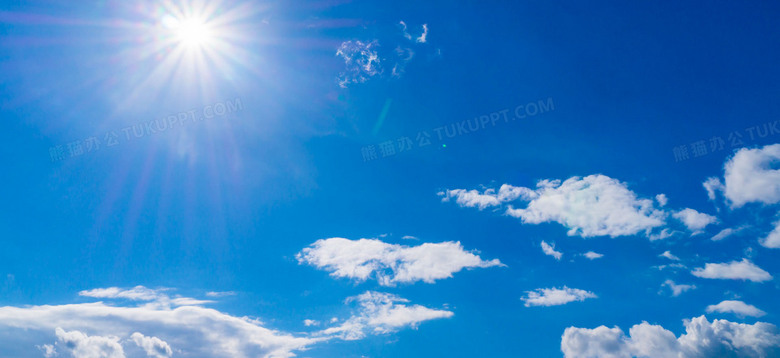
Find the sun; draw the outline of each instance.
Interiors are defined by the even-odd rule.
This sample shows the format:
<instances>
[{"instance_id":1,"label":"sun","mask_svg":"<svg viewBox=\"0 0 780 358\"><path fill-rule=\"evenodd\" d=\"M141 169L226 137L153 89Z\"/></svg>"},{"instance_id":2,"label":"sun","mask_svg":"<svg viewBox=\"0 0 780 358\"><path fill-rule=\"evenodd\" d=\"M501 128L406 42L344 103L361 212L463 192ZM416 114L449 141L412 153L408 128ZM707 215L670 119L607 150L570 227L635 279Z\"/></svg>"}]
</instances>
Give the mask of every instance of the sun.
<instances>
[{"instance_id":1,"label":"sun","mask_svg":"<svg viewBox=\"0 0 780 358\"><path fill-rule=\"evenodd\" d=\"M212 37L212 32L208 23L199 18L194 17L179 19L170 16L163 19L163 23L171 32L175 41L176 42L187 47L202 47L208 44Z\"/></svg>"}]
</instances>

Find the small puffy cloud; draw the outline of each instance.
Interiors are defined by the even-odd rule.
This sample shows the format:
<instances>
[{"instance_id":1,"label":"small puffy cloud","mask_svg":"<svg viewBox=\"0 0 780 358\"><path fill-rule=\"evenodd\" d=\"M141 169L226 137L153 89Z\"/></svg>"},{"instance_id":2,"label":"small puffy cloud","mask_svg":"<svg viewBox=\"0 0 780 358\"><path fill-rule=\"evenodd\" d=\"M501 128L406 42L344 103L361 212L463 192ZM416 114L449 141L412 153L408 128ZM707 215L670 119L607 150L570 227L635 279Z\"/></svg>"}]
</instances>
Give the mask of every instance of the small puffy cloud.
<instances>
[{"instance_id":1,"label":"small puffy cloud","mask_svg":"<svg viewBox=\"0 0 780 358\"><path fill-rule=\"evenodd\" d=\"M722 191L732 208L739 208L747 203L756 202L767 204L774 204L780 202L780 169L775 169L780 160L780 144L775 144L753 149L742 148L725 164L723 182L716 178L709 178L704 184L710 198L714 199L716 191Z\"/></svg>"},{"instance_id":2,"label":"small puffy cloud","mask_svg":"<svg viewBox=\"0 0 780 358\"><path fill-rule=\"evenodd\" d=\"M369 79L382 73L381 61L377 51L379 44L377 39L369 42L353 41L346 41L341 44L336 53L336 55L341 57L345 63L345 72L342 72L339 77L339 85L344 88L353 83L363 83L369 80Z\"/></svg>"},{"instance_id":3,"label":"small puffy cloud","mask_svg":"<svg viewBox=\"0 0 780 358\"><path fill-rule=\"evenodd\" d=\"M672 296L676 297L685 292L691 290L695 289L697 287L694 285L680 284L676 284L674 281L670 280L666 280L662 285L662 287L667 287L671 290L672 294Z\"/></svg>"},{"instance_id":4,"label":"small puffy cloud","mask_svg":"<svg viewBox=\"0 0 780 358\"><path fill-rule=\"evenodd\" d=\"M448 318L453 317L453 312L433 309L418 305L407 305L408 300L392 294L368 291L358 296L349 298L347 302L356 302L359 306L357 314L344 321L341 325L323 330L319 334L330 336L334 335L346 340L353 340L362 338L369 334L384 334L393 332L404 327L416 328L422 322L435 319Z\"/></svg>"},{"instance_id":5,"label":"small puffy cloud","mask_svg":"<svg viewBox=\"0 0 780 358\"><path fill-rule=\"evenodd\" d=\"M680 221L690 230L696 232L711 224L717 222L717 218L711 215L699 212L693 209L687 208L676 212L671 215L675 218Z\"/></svg>"},{"instance_id":6,"label":"small puffy cloud","mask_svg":"<svg viewBox=\"0 0 780 358\"><path fill-rule=\"evenodd\" d=\"M668 250L658 256L663 257L674 261L678 261L680 260L679 257L676 256L671 253L672 252L668 251Z\"/></svg>"},{"instance_id":7,"label":"small puffy cloud","mask_svg":"<svg viewBox=\"0 0 780 358\"><path fill-rule=\"evenodd\" d=\"M316 326L320 325L320 322L318 321L309 319L305 319L304 321L304 325L308 327L312 326Z\"/></svg>"},{"instance_id":8,"label":"small puffy cloud","mask_svg":"<svg viewBox=\"0 0 780 358\"><path fill-rule=\"evenodd\" d=\"M59 327L55 329L55 334L59 342L61 343L70 351L74 358L125 358L124 350L120 344L118 337L89 336L79 331L66 331Z\"/></svg>"},{"instance_id":9,"label":"small puffy cloud","mask_svg":"<svg viewBox=\"0 0 780 358\"><path fill-rule=\"evenodd\" d=\"M772 279L771 275L747 259L740 261L734 261L727 263L706 263L704 268L697 268L692 271L693 275L701 278L718 279L749 280L755 282L764 282Z\"/></svg>"},{"instance_id":10,"label":"small puffy cloud","mask_svg":"<svg viewBox=\"0 0 780 358\"><path fill-rule=\"evenodd\" d=\"M156 337L148 337L138 332L134 332L130 338L134 343L145 351L148 357L159 358L168 358L172 356L172 349L166 342Z\"/></svg>"},{"instance_id":11,"label":"small puffy cloud","mask_svg":"<svg viewBox=\"0 0 780 358\"><path fill-rule=\"evenodd\" d=\"M440 279L451 278L452 274L466 268L483 268L503 265L496 259L488 261L482 260L478 255L464 250L460 242L425 243L418 246L407 246L387 243L373 239L352 240L341 238L330 238L317 241L296 255L298 261L331 272L330 276L350 278L361 282L373 277L383 286L392 286L398 283L412 283L418 281L432 283Z\"/></svg>"},{"instance_id":12,"label":"small puffy cloud","mask_svg":"<svg viewBox=\"0 0 780 358\"><path fill-rule=\"evenodd\" d=\"M741 301L735 300L725 300L715 305L711 305L706 308L706 312L711 313L715 312L724 313L732 313L743 317L747 316L752 317L759 317L763 316L767 313L763 311L752 305L747 304Z\"/></svg>"},{"instance_id":13,"label":"small puffy cloud","mask_svg":"<svg viewBox=\"0 0 780 358\"><path fill-rule=\"evenodd\" d=\"M593 329L573 327L566 328L561 341L561 349L566 358L585 357L612 357L695 358L720 357L760 357L773 356L780 353L780 337L775 326L769 323L759 322L751 325L721 320L708 321L704 315L683 322L687 332L678 338L670 331L658 325L652 325L646 322L632 326L627 337L619 327L610 328L602 326Z\"/></svg>"},{"instance_id":14,"label":"small puffy cloud","mask_svg":"<svg viewBox=\"0 0 780 358\"><path fill-rule=\"evenodd\" d=\"M724 187L722 183L718 178L714 177L710 177L703 182L703 186L707 192L708 198L711 200L715 200L718 192L722 191Z\"/></svg>"},{"instance_id":15,"label":"small puffy cloud","mask_svg":"<svg viewBox=\"0 0 780 358\"><path fill-rule=\"evenodd\" d=\"M37 347L43 354L45 358L51 358L57 356L57 352L55 347L54 346L54 345L49 344L46 344L38 346Z\"/></svg>"},{"instance_id":16,"label":"small puffy cloud","mask_svg":"<svg viewBox=\"0 0 780 358\"><path fill-rule=\"evenodd\" d=\"M654 200L640 198L623 183L615 179L602 175L592 175L585 177L572 177L562 182L558 180L540 180L536 189L516 187L504 183L497 193L493 188L482 191L460 189L448 190L439 194L445 202L453 198L459 206L480 208L497 207L516 200L527 202L526 208L518 208L508 205L505 211L507 215L521 219L523 223L534 224L549 222L556 222L568 228L568 236L578 235L583 237L606 236L614 237L633 235L643 232L649 237L651 230L664 225L667 213L656 208Z\"/></svg>"},{"instance_id":17,"label":"small puffy cloud","mask_svg":"<svg viewBox=\"0 0 780 358\"><path fill-rule=\"evenodd\" d=\"M551 256L555 258L556 260L560 260L562 256L562 252L556 251L555 252L554 245L549 244L544 241L541 242L541 247L545 255Z\"/></svg>"},{"instance_id":18,"label":"small puffy cloud","mask_svg":"<svg viewBox=\"0 0 780 358\"><path fill-rule=\"evenodd\" d=\"M563 288L541 288L534 291L527 291L527 295L521 299L525 302L525 307L538 306L549 306L562 305L576 301L583 301L589 298L598 298L595 294L591 292L579 289L575 289L564 286Z\"/></svg>"},{"instance_id":19,"label":"small puffy cloud","mask_svg":"<svg viewBox=\"0 0 780 358\"><path fill-rule=\"evenodd\" d=\"M589 251L585 253L582 255L591 260L601 258L605 255L591 251Z\"/></svg>"},{"instance_id":20,"label":"small puffy cloud","mask_svg":"<svg viewBox=\"0 0 780 358\"><path fill-rule=\"evenodd\" d=\"M775 228L765 237L759 241L762 246L769 248L780 248L780 220L774 223Z\"/></svg>"},{"instance_id":21,"label":"small puffy cloud","mask_svg":"<svg viewBox=\"0 0 780 358\"><path fill-rule=\"evenodd\" d=\"M442 202L448 202L454 198L457 204L462 207L477 207L480 211L488 207L497 206L501 203L497 197L497 195L493 189L487 189L481 193L477 190L453 189L455 190L446 190L437 194L442 197Z\"/></svg>"},{"instance_id":22,"label":"small puffy cloud","mask_svg":"<svg viewBox=\"0 0 780 358\"><path fill-rule=\"evenodd\" d=\"M665 206L668 202L668 199L666 195L664 194L659 194L657 195L656 196L656 200L658 203L660 207L661 207Z\"/></svg>"}]
</instances>

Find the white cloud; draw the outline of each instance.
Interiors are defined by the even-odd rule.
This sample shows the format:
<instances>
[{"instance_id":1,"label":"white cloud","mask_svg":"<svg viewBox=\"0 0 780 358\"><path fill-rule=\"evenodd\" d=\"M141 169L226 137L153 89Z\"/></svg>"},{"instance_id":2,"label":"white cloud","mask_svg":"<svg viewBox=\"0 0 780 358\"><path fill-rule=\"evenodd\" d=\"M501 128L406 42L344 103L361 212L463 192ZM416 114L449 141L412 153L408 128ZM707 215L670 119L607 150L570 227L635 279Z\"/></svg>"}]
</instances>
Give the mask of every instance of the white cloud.
<instances>
[{"instance_id":1,"label":"white cloud","mask_svg":"<svg viewBox=\"0 0 780 358\"><path fill-rule=\"evenodd\" d=\"M751 202L758 202L766 204L774 204L780 202L780 169L773 169L780 161L780 144L774 144L754 149L742 148L725 164L723 182L715 178L708 179L704 184L710 198L715 198L715 191L722 191L732 208L737 208Z\"/></svg>"},{"instance_id":2,"label":"white cloud","mask_svg":"<svg viewBox=\"0 0 780 358\"><path fill-rule=\"evenodd\" d=\"M55 330L55 334L58 340L70 351L74 358L125 358L124 350L120 344L118 337L89 336L79 331L66 331L58 327Z\"/></svg>"},{"instance_id":3,"label":"white cloud","mask_svg":"<svg viewBox=\"0 0 780 358\"><path fill-rule=\"evenodd\" d=\"M711 200L715 200L717 193L723 190L724 187L722 183L717 177L711 177L703 182L703 186L707 192L708 198Z\"/></svg>"},{"instance_id":4,"label":"white cloud","mask_svg":"<svg viewBox=\"0 0 780 358\"><path fill-rule=\"evenodd\" d=\"M116 287L102 288L80 291L79 294L80 296L96 298L123 299L143 301L150 301L155 300L164 295L161 293L167 289L150 289L143 286L137 286L130 289L124 289Z\"/></svg>"},{"instance_id":5,"label":"white cloud","mask_svg":"<svg viewBox=\"0 0 780 358\"><path fill-rule=\"evenodd\" d=\"M45 358L51 358L57 356L58 352L57 354L56 348L53 345L49 344L43 344L45 345L40 345L36 347L43 353L43 354Z\"/></svg>"},{"instance_id":6,"label":"white cloud","mask_svg":"<svg viewBox=\"0 0 780 358\"><path fill-rule=\"evenodd\" d=\"M780 248L780 220L774 223L775 228L765 237L759 241L762 246L769 248Z\"/></svg>"},{"instance_id":7,"label":"white cloud","mask_svg":"<svg viewBox=\"0 0 780 358\"><path fill-rule=\"evenodd\" d=\"M230 291L225 291L221 292L215 291L211 291L206 293L207 298L208 297L221 298L219 297L233 296L237 294L236 292Z\"/></svg>"},{"instance_id":8,"label":"white cloud","mask_svg":"<svg viewBox=\"0 0 780 358\"><path fill-rule=\"evenodd\" d=\"M342 72L339 77L339 85L344 88L353 83L363 83L369 80L369 79L382 73L381 61L376 49L379 45L377 39L369 42L353 41L346 41L341 44L335 55L342 57L345 62L345 72Z\"/></svg>"},{"instance_id":9,"label":"white cloud","mask_svg":"<svg viewBox=\"0 0 780 358\"><path fill-rule=\"evenodd\" d=\"M418 238L414 236L408 235L406 235L401 238L404 240L418 240Z\"/></svg>"},{"instance_id":10,"label":"white cloud","mask_svg":"<svg viewBox=\"0 0 780 358\"><path fill-rule=\"evenodd\" d=\"M749 280L755 282L761 282L773 279L770 274L754 264L747 259L740 261L734 261L727 263L706 263L705 268L697 268L692 271L693 275L701 278L720 279Z\"/></svg>"},{"instance_id":11,"label":"white cloud","mask_svg":"<svg viewBox=\"0 0 780 358\"><path fill-rule=\"evenodd\" d=\"M672 332L658 325L652 325L646 322L633 326L629 331L629 336L625 336L619 327L609 328L602 326L593 329L570 327L565 329L561 342L561 349L565 357L627 357L681 358L732 357L764 357L780 353L776 347L780 347L780 335L776 334L777 328L772 324L760 322L751 325L731 322L726 320L715 320L711 323L703 316L683 321L687 332L678 338Z\"/></svg>"},{"instance_id":12,"label":"white cloud","mask_svg":"<svg viewBox=\"0 0 780 358\"><path fill-rule=\"evenodd\" d=\"M744 316L756 317L760 317L766 315L766 312L763 311L752 305L747 304L741 301L735 300L725 300L715 305L711 305L706 308L706 311L709 313L717 312L722 313L733 313L739 316L746 317Z\"/></svg>"},{"instance_id":13,"label":"white cloud","mask_svg":"<svg viewBox=\"0 0 780 358\"><path fill-rule=\"evenodd\" d=\"M418 305L404 305L409 301L392 294L368 291L360 295L349 299L346 302L356 302L359 306L358 313L345 321L341 325L323 330L318 334L327 335L335 335L346 340L353 340L363 338L369 333L382 334L393 332L404 327L416 328L422 322L435 319L448 318L453 317L453 312L433 309Z\"/></svg>"},{"instance_id":14,"label":"white cloud","mask_svg":"<svg viewBox=\"0 0 780 358\"><path fill-rule=\"evenodd\" d=\"M304 325L308 327L311 326L319 326L320 324L320 322L318 321L309 319L305 319L304 321Z\"/></svg>"},{"instance_id":15,"label":"white cloud","mask_svg":"<svg viewBox=\"0 0 780 358\"><path fill-rule=\"evenodd\" d=\"M561 183L559 180L545 180L539 181L533 195L526 195L525 201L529 201L527 207L516 209L509 205L506 211L507 215L519 218L525 223L536 224L547 222L556 222L568 228L568 236L578 235L583 237L606 236L615 237L633 235L642 232L649 236L652 229L663 225L666 213L655 208L653 200L640 198L622 182L603 175L591 175L583 178L577 177L570 178Z\"/></svg>"},{"instance_id":16,"label":"white cloud","mask_svg":"<svg viewBox=\"0 0 780 358\"><path fill-rule=\"evenodd\" d=\"M734 228L727 228L722 230L711 238L712 241L719 241L724 239L742 230L742 228L732 229Z\"/></svg>"},{"instance_id":17,"label":"white cloud","mask_svg":"<svg viewBox=\"0 0 780 358\"><path fill-rule=\"evenodd\" d=\"M464 250L459 242L426 243L413 247L387 243L373 239L350 240L342 238L331 238L317 241L296 255L300 264L305 263L330 272L332 277L341 277L364 281L373 277L383 286L392 286L398 283L412 283L418 281L432 283L440 279L451 278L452 274L466 268L483 268L502 265L499 260L484 261L478 255Z\"/></svg>"},{"instance_id":18,"label":"white cloud","mask_svg":"<svg viewBox=\"0 0 780 358\"><path fill-rule=\"evenodd\" d=\"M420 36L416 39L416 42L421 43L425 43L427 42L428 28L427 24L424 24L422 25L423 31Z\"/></svg>"},{"instance_id":19,"label":"white cloud","mask_svg":"<svg viewBox=\"0 0 780 358\"><path fill-rule=\"evenodd\" d=\"M554 245L549 244L544 241L541 242L541 247L545 255L552 256L557 260L560 260L562 256L562 252L556 251L555 252Z\"/></svg>"},{"instance_id":20,"label":"white cloud","mask_svg":"<svg viewBox=\"0 0 780 358\"><path fill-rule=\"evenodd\" d=\"M668 250L658 256L663 257L674 261L678 261L680 260L679 257L676 256L671 253L672 252L668 251Z\"/></svg>"},{"instance_id":21,"label":"white cloud","mask_svg":"<svg viewBox=\"0 0 780 358\"><path fill-rule=\"evenodd\" d=\"M680 221L690 230L696 232L713 223L717 222L717 218L711 215L699 212L693 209L688 208L675 212L672 216L676 219Z\"/></svg>"},{"instance_id":22,"label":"white cloud","mask_svg":"<svg viewBox=\"0 0 780 358\"><path fill-rule=\"evenodd\" d=\"M530 200L539 197L537 193L529 188L521 187L517 187L507 184L503 184L497 192L493 189L486 189L482 192L475 190L456 189L439 192L438 195L442 197L442 202L448 202L454 197L457 204L462 207L477 207L480 211L488 207L500 206L502 203L509 202L519 199L526 200Z\"/></svg>"},{"instance_id":23,"label":"white cloud","mask_svg":"<svg viewBox=\"0 0 780 358\"><path fill-rule=\"evenodd\" d=\"M589 251L582 255L591 260L601 258L605 255L591 251Z\"/></svg>"},{"instance_id":24,"label":"white cloud","mask_svg":"<svg viewBox=\"0 0 780 358\"><path fill-rule=\"evenodd\" d=\"M455 190L447 190L443 192L439 192L438 195L442 197L442 202L449 202L451 198L456 198L456 203L462 207L477 207L480 211L488 207L499 206L500 202L497 197L494 189L486 189L482 194L477 190L453 189Z\"/></svg>"},{"instance_id":25,"label":"white cloud","mask_svg":"<svg viewBox=\"0 0 780 358\"><path fill-rule=\"evenodd\" d=\"M34 342L35 337L55 333L59 343L72 350L74 357L93 357L88 354L104 354L98 357L123 357L122 342L134 342L132 332L142 332L148 337L159 337L159 342L153 339L140 341L155 343L160 347L164 341L184 351L184 355L196 357L286 357L328 337L312 338L295 336L263 327L259 321L244 317L236 317L213 309L189 305L172 308L167 297L163 297L161 302L145 302L135 306L120 306L103 302L15 307L10 306L0 307L0 328L4 333L0 338L0 346L29 344L31 347L42 342ZM112 292L104 290L90 290L91 294L107 296L96 292Z\"/></svg>"},{"instance_id":26,"label":"white cloud","mask_svg":"<svg viewBox=\"0 0 780 358\"><path fill-rule=\"evenodd\" d=\"M670 288L672 292L672 296L676 297L685 292L696 288L696 286L694 285L680 284L676 284L674 281L670 280L666 280L662 285Z\"/></svg>"},{"instance_id":27,"label":"white cloud","mask_svg":"<svg viewBox=\"0 0 780 358\"><path fill-rule=\"evenodd\" d=\"M657 195L656 196L656 200L658 203L660 207L661 207L665 206L668 202L668 199L666 195L664 194L659 194Z\"/></svg>"},{"instance_id":28,"label":"white cloud","mask_svg":"<svg viewBox=\"0 0 780 358\"><path fill-rule=\"evenodd\" d=\"M148 337L138 332L134 332L130 337L134 343L145 351L148 357L159 358L167 358L171 357L173 353L171 348L168 343L156 337Z\"/></svg>"},{"instance_id":29,"label":"white cloud","mask_svg":"<svg viewBox=\"0 0 780 358\"><path fill-rule=\"evenodd\" d=\"M422 31L421 35L415 38L415 42L420 43L426 43L427 41L428 28L427 24L423 24L422 27ZM408 40L412 40L412 36L407 30L407 25L404 21L400 21L399 24L401 28L403 36Z\"/></svg>"},{"instance_id":30,"label":"white cloud","mask_svg":"<svg viewBox=\"0 0 780 358\"><path fill-rule=\"evenodd\" d=\"M527 295L521 299L525 302L525 307L538 306L550 306L561 305L576 301L583 301L589 298L598 298L595 294L591 292L579 289L573 289L565 286L562 288L541 288L534 291L527 291Z\"/></svg>"}]
</instances>

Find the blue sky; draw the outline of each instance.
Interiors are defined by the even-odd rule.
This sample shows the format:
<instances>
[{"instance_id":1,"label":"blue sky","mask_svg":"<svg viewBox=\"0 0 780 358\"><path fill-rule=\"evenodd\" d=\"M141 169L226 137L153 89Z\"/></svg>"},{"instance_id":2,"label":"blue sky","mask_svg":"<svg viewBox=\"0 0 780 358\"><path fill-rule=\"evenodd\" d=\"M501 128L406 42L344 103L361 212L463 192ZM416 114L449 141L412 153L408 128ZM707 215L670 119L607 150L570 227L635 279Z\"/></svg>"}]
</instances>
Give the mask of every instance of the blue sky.
<instances>
[{"instance_id":1,"label":"blue sky","mask_svg":"<svg viewBox=\"0 0 780 358\"><path fill-rule=\"evenodd\" d=\"M778 286L780 235L780 161L778 5L715 2L711 4L490 2L217 1L102 1L82 3L51 1L3 1L0 10L0 179L0 356L7 357L508 357L638 357L780 356Z\"/></svg>"}]
</instances>

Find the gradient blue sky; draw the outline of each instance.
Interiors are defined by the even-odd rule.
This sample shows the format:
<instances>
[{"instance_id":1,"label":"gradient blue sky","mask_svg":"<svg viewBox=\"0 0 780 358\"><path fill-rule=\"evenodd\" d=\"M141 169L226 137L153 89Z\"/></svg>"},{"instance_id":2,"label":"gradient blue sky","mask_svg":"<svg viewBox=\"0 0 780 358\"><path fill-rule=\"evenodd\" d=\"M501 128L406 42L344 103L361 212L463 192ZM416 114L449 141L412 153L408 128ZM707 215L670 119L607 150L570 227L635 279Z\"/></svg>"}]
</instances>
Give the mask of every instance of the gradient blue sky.
<instances>
[{"instance_id":1,"label":"gradient blue sky","mask_svg":"<svg viewBox=\"0 0 780 358\"><path fill-rule=\"evenodd\" d=\"M686 333L683 320L701 316L745 324L780 323L777 280L713 279L692 275L696 267L746 260L775 277L780 271L779 250L765 243L778 215L777 131L767 126L778 121L780 9L776 4L619 2L376 2L324 1L216 2L204 12L220 33L196 48L184 49L161 23L175 9L200 9L197 1L0 1L0 239L0 357L43 357L48 343L60 356L89 357L67 347L66 338L41 323L7 318L34 306L52 307L101 301L110 307L129 307L167 295L215 301L181 305L211 308L227 316L259 318L257 325L305 339L329 337L289 351L301 357L559 357L565 328L630 327L645 321L679 335ZM535 189L540 179L562 180L601 174L658 210L664 224L622 235L566 235L576 221L605 207L556 214L574 221L533 223L507 214L507 207L525 208L523 201L475 208L448 198L447 190L496 190L504 184ZM301 259L300 253L318 240L336 237L415 247L428 243L460 242L463 252L506 265L453 270L450 278L382 285L375 274L366 280L330 275L331 271ZM379 332L367 323L364 338L349 340L323 332L363 313L352 298L369 291L387 293L409 300L398 305L452 313L450 317L423 319ZM527 306L528 291L566 286L598 296L561 305ZM724 180L724 165L740 150L769 158L738 167L768 179L758 184ZM439 139L434 129L506 110L508 116L469 133ZM110 333L75 324L61 329L91 336L116 336L128 356L144 356L129 337L138 327ZM140 285L155 293L156 298L124 301L87 293L96 288L130 289ZM184 113L191 116L164 130L134 138L126 128ZM178 328L155 333L173 348L173 356L217 356L228 353L176 346ZM760 317L705 310L725 300L739 300L766 312ZM685 207L716 217L716 222L696 231L673 217ZM717 177L726 185L710 199L702 182ZM665 280L697 287L674 297ZM543 240L563 254L559 260L542 252ZM721 241L710 238L727 228L743 228ZM379 146L390 140L397 153L383 156ZM101 145L87 152L84 140L95 137ZM119 144L108 147L106 134L119 133ZM417 137L426 131L432 144L421 147ZM703 140L707 153L695 153L691 146ZM83 155L70 152L75 141L82 141ZM741 192L759 192L739 206ZM591 260L581 255L590 250L604 256ZM445 255L436 264L446 266L456 261ZM778 353L778 335L766 351ZM666 228L671 237L650 240ZM665 207L655 199L659 193L669 198ZM232 109L221 115L212 114L220 106ZM680 260L658 257L667 250ZM405 137L412 147L398 150ZM218 298L206 292L231 292ZM527 112L542 102L540 113ZM365 157L372 145L377 157Z\"/></svg>"}]
</instances>

